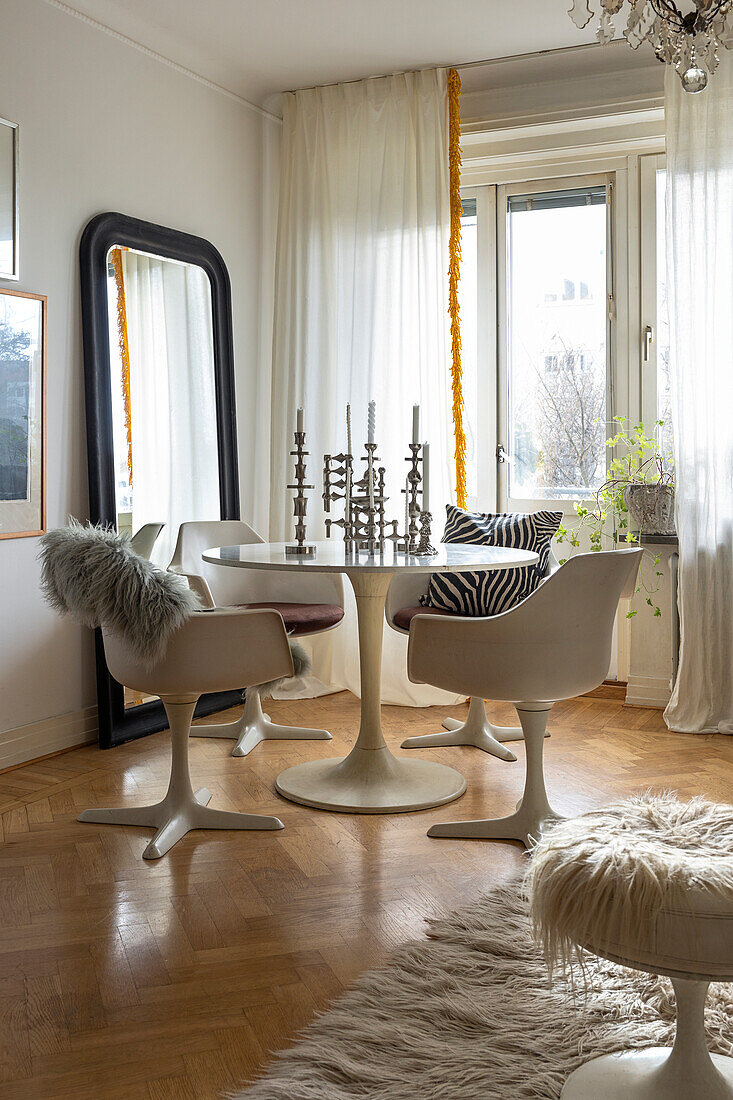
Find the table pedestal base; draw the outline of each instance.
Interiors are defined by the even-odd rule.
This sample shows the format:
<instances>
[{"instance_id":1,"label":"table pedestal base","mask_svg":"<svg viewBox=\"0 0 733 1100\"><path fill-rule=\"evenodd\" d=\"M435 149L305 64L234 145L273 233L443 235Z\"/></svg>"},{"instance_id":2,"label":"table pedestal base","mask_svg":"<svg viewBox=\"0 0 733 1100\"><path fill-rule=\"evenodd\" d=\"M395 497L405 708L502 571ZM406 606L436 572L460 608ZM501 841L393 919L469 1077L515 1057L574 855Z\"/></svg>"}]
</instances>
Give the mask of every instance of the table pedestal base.
<instances>
[{"instance_id":1,"label":"table pedestal base","mask_svg":"<svg viewBox=\"0 0 733 1100\"><path fill-rule=\"evenodd\" d=\"M278 776L276 786L278 793L290 801L325 810L358 813L378 813L405 812L444 805L460 797L466 790L466 780L455 769L429 761L394 757L386 747L377 750L356 748L346 757L308 762L289 768Z\"/></svg>"}]
</instances>

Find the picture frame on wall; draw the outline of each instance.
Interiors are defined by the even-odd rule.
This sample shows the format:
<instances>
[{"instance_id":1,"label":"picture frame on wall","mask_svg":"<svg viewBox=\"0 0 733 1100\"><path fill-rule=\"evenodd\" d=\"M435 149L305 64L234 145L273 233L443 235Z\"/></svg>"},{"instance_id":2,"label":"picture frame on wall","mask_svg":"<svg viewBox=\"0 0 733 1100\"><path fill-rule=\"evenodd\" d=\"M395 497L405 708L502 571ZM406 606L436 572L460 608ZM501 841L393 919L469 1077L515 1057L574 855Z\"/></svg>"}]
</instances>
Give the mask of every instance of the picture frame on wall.
<instances>
[{"instance_id":1,"label":"picture frame on wall","mask_svg":"<svg viewBox=\"0 0 733 1100\"><path fill-rule=\"evenodd\" d=\"M18 191L18 158L19 128L17 123L0 118L0 279L16 281L19 277L19 214Z\"/></svg>"},{"instance_id":2,"label":"picture frame on wall","mask_svg":"<svg viewBox=\"0 0 733 1100\"><path fill-rule=\"evenodd\" d=\"M45 458L46 296L7 288L0 288L0 539L26 537L44 534L46 528L45 501Z\"/></svg>"}]
</instances>

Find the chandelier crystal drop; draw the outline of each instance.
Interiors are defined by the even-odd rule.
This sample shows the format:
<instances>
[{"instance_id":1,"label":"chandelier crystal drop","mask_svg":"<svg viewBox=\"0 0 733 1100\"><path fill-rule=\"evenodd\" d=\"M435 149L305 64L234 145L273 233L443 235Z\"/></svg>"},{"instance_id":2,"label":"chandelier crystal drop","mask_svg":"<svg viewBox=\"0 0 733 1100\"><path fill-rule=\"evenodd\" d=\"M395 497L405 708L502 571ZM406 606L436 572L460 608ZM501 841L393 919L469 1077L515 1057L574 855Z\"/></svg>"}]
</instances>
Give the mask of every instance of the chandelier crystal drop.
<instances>
[{"instance_id":1,"label":"chandelier crystal drop","mask_svg":"<svg viewBox=\"0 0 733 1100\"><path fill-rule=\"evenodd\" d=\"M650 42L659 61L675 68L686 91L692 93L701 92L718 66L721 48L733 49L733 0L688 0L683 11L674 0L574 0L568 13L576 26L582 29L594 18L598 18L597 39L604 45L612 42L616 33L614 18L626 9L626 26L623 33L630 46L636 50L645 40Z\"/></svg>"}]
</instances>

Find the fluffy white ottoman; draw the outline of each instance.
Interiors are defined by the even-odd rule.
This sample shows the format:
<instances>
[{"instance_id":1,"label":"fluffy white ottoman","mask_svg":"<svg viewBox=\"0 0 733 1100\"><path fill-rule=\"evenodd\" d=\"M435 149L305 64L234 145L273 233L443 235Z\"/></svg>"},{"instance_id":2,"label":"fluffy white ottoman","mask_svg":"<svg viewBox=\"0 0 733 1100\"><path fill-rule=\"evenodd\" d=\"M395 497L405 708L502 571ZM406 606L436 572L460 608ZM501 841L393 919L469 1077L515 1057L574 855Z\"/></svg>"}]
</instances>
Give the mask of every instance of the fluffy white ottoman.
<instances>
[{"instance_id":1,"label":"fluffy white ottoman","mask_svg":"<svg viewBox=\"0 0 733 1100\"><path fill-rule=\"evenodd\" d=\"M733 1058L709 1054L704 1033L704 1004L710 981L733 981L733 807L695 799L685 804L670 795L645 795L558 824L535 848L528 877L534 926L551 968L581 959L585 950L635 969L671 977L677 1000L677 1031L674 1047L625 1052L594 1059L575 1071L565 1083L561 1100L733 1100Z\"/></svg>"}]
</instances>

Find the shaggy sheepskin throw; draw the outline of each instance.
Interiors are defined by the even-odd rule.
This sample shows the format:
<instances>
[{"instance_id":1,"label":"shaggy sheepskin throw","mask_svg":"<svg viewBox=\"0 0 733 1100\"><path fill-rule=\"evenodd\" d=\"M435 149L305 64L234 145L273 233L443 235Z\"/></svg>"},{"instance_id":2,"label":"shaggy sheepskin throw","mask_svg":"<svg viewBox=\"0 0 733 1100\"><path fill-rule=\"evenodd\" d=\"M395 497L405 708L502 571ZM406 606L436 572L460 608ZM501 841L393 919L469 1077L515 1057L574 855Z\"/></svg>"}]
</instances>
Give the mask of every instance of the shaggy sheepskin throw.
<instances>
[{"instance_id":1,"label":"shaggy sheepskin throw","mask_svg":"<svg viewBox=\"0 0 733 1100\"><path fill-rule=\"evenodd\" d=\"M685 912L692 892L704 892L729 898L733 909L733 806L713 803L698 797L684 803L670 793L647 793L557 824L534 849L527 880L536 935L543 947L550 970L586 958L579 941L595 944L631 942L650 947L656 920L664 904Z\"/></svg>"},{"instance_id":2,"label":"shaggy sheepskin throw","mask_svg":"<svg viewBox=\"0 0 733 1100\"><path fill-rule=\"evenodd\" d=\"M164 656L169 639L200 605L198 599L181 577L165 572L131 549L129 537L102 525L82 524L72 519L68 526L47 532L40 540L41 586L47 602L61 614L69 614L81 623L93 627L102 626L122 636L137 658L151 666Z\"/></svg>"},{"instance_id":3,"label":"shaggy sheepskin throw","mask_svg":"<svg viewBox=\"0 0 733 1100\"><path fill-rule=\"evenodd\" d=\"M431 921L428 936L398 947L388 966L368 972L311 1025L291 1048L278 1054L259 1081L233 1094L239 1100L526 1100L558 1100L567 1075L591 1058L619 1050L671 1044L675 1030L675 1006L670 980L623 968L600 958L588 957L582 995L569 976L558 974L551 984L541 950L534 940L520 876L514 878L445 920ZM733 985L713 984L706 1005L706 1030L710 1049L717 1054L733 1054Z\"/></svg>"}]
</instances>

